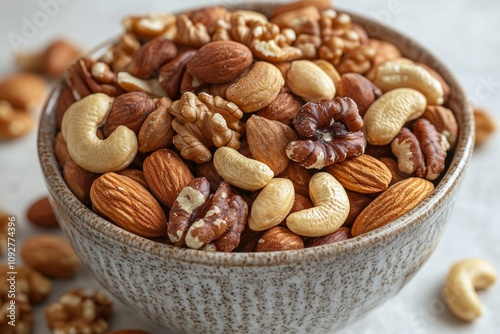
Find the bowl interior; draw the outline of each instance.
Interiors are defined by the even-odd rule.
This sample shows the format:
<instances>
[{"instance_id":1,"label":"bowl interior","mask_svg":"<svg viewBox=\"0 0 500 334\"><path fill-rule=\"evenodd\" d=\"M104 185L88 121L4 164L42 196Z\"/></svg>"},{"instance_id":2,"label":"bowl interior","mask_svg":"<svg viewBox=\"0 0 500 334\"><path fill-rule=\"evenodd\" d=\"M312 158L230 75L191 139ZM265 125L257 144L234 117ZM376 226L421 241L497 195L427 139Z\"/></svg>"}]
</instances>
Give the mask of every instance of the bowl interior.
<instances>
[{"instance_id":1,"label":"bowl interior","mask_svg":"<svg viewBox=\"0 0 500 334\"><path fill-rule=\"evenodd\" d=\"M160 258L169 257L193 263L227 266L282 266L300 263L327 256L341 256L348 253L353 249L380 242L387 236L396 233L404 233L412 224L416 224L435 212L446 203L459 184L472 153L474 132L472 112L462 88L447 67L431 53L411 39L394 30L379 23L343 10L351 16L354 22L364 27L372 38L379 38L395 44L402 52L404 56L428 65L440 73L452 89L448 107L454 111L459 127L459 134L456 147L446 173L431 195L413 210L390 224L352 239L324 246L290 251L266 253L216 253L180 248L166 245L134 235L99 217L81 203L71 192L64 181L53 151L56 132L56 124L55 109L62 85L58 84L52 92L41 117L38 136L38 152L45 180L53 201L64 204L84 224L91 224L93 229L99 230L103 237L118 241L127 247L131 247L140 252L154 254ZM265 12L272 8L272 4L256 4L240 3L237 8L256 9ZM100 54L105 48L101 47L95 51L95 55Z\"/></svg>"}]
</instances>

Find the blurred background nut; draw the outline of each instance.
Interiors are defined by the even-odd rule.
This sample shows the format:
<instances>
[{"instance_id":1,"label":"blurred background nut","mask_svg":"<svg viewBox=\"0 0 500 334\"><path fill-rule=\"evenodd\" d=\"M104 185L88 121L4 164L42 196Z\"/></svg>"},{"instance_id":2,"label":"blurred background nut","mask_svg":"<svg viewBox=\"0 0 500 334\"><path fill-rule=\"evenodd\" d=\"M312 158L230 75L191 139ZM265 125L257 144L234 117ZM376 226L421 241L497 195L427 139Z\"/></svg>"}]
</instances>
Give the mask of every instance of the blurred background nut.
<instances>
[{"instance_id":1,"label":"blurred background nut","mask_svg":"<svg viewBox=\"0 0 500 334\"><path fill-rule=\"evenodd\" d=\"M73 277L80 266L80 262L72 247L66 239L54 235L44 234L39 234L25 240L21 248L20 253L24 263L37 270L45 276L50 277L64 279Z\"/></svg>"},{"instance_id":2,"label":"blurred background nut","mask_svg":"<svg viewBox=\"0 0 500 334\"><path fill-rule=\"evenodd\" d=\"M28 209L27 213L27 217L30 222L39 227L49 228L58 226L58 222L53 210L50 202L48 197L44 196L31 203Z\"/></svg>"},{"instance_id":3,"label":"blurred background nut","mask_svg":"<svg viewBox=\"0 0 500 334\"><path fill-rule=\"evenodd\" d=\"M483 307L476 290L484 289L493 284L497 279L497 274L495 268L486 260L478 258L472 258L459 261L452 266L447 276L443 290L443 297L450 311L456 316L464 321L470 322L481 316L483 312Z\"/></svg>"},{"instance_id":4,"label":"blurred background nut","mask_svg":"<svg viewBox=\"0 0 500 334\"><path fill-rule=\"evenodd\" d=\"M73 289L61 295L55 303L49 305L45 310L45 316L47 327L55 333L72 333L103 334L109 329L108 321L112 314L112 302L109 296L100 291L93 291L81 289Z\"/></svg>"},{"instance_id":5,"label":"blurred background nut","mask_svg":"<svg viewBox=\"0 0 500 334\"><path fill-rule=\"evenodd\" d=\"M43 78L37 75L28 73L18 73L14 74L11 74L0 80L0 100L5 100L14 108L24 110L28 112L36 111L41 106L45 99L48 88L47 84Z\"/></svg>"},{"instance_id":6,"label":"blurred background nut","mask_svg":"<svg viewBox=\"0 0 500 334\"><path fill-rule=\"evenodd\" d=\"M9 324L10 318L7 316L11 314L9 308L10 304L10 300L4 300L0 298L0 332L3 334L28 334L32 332L34 321L32 308L28 301L22 298L16 298L15 301L16 305L15 314L15 326Z\"/></svg>"},{"instance_id":7,"label":"blurred background nut","mask_svg":"<svg viewBox=\"0 0 500 334\"><path fill-rule=\"evenodd\" d=\"M476 129L475 134L475 145L476 147L480 146L485 143L490 136L495 132L496 128L495 120L492 117L486 110L480 107L474 107L474 116Z\"/></svg>"},{"instance_id":8,"label":"blurred background nut","mask_svg":"<svg viewBox=\"0 0 500 334\"><path fill-rule=\"evenodd\" d=\"M10 220L9 217L11 217L6 211L5 213L1 207L0 210L0 256L7 252L8 236L8 229Z\"/></svg>"},{"instance_id":9,"label":"blurred background nut","mask_svg":"<svg viewBox=\"0 0 500 334\"><path fill-rule=\"evenodd\" d=\"M15 109L6 101L0 99L0 139L7 140L12 140L23 136L31 132L35 124L34 118L24 110Z\"/></svg>"},{"instance_id":10,"label":"blurred background nut","mask_svg":"<svg viewBox=\"0 0 500 334\"><path fill-rule=\"evenodd\" d=\"M24 266L16 266L16 280L15 282L16 286L15 290L17 297L30 303L31 304L37 304L46 300L52 291L52 284L49 279L34 269ZM10 276L6 273L11 272L7 263L2 263L0 266L0 278L3 283L0 287L0 297L3 301L7 301L10 287L5 283Z\"/></svg>"},{"instance_id":11,"label":"blurred background nut","mask_svg":"<svg viewBox=\"0 0 500 334\"><path fill-rule=\"evenodd\" d=\"M149 332L141 330L133 329L118 329L120 330L116 330L108 332L106 333L108 334L149 334Z\"/></svg>"},{"instance_id":12,"label":"blurred background nut","mask_svg":"<svg viewBox=\"0 0 500 334\"><path fill-rule=\"evenodd\" d=\"M16 55L16 63L19 68L24 71L37 72L46 75L51 78L59 78L66 70L81 54L80 49L67 39L57 39L48 44L45 49L39 52L34 52L30 53L26 52L21 52Z\"/></svg>"}]
</instances>

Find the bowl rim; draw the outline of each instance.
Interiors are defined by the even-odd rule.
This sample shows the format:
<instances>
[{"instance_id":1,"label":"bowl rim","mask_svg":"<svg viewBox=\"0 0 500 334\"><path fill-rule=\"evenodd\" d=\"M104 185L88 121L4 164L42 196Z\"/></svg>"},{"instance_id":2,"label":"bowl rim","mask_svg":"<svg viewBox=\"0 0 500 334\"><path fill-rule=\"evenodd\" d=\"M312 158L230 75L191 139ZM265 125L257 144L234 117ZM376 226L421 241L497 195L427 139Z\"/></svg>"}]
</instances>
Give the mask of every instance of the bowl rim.
<instances>
[{"instance_id":1,"label":"bowl rim","mask_svg":"<svg viewBox=\"0 0 500 334\"><path fill-rule=\"evenodd\" d=\"M227 253L221 252L212 252L181 248L140 237L125 230L100 217L88 208L75 197L66 185L52 149L56 136L55 109L62 85L62 80L55 85L46 103L40 118L37 140L38 156L44 178L52 200L67 205L67 209L75 217L79 216L81 223L99 231L105 237L137 251L168 260L173 260L210 266L239 267L275 267L295 265L327 257L347 255L354 250L383 242L385 238L400 233L439 211L454 193L466 169L473 150L474 128L472 109L460 84L446 66L430 52L411 38L396 30L381 23L348 10L334 7L335 10L349 14L354 22L365 26L376 24L377 29L403 41L426 57L426 63L430 64L447 79L447 83L453 88L452 95L464 105L459 123L459 132L453 156L446 172L432 193L421 203L405 215L384 226L351 239L331 244L297 250L291 250L272 252ZM98 50L109 44L109 41L101 45ZM275 5L279 3L268 3Z\"/></svg>"}]
</instances>

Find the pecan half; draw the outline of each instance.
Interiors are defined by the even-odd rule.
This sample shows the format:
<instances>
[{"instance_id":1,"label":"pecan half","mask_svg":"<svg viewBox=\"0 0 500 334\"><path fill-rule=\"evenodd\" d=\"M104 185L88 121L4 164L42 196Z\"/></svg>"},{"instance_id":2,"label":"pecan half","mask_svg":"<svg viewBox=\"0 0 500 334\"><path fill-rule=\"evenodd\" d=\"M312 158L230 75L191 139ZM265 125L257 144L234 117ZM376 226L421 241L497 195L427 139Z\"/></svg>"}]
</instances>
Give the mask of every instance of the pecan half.
<instances>
[{"instance_id":1,"label":"pecan half","mask_svg":"<svg viewBox=\"0 0 500 334\"><path fill-rule=\"evenodd\" d=\"M182 190L177 197L170 211L169 220L167 227L168 236L171 242L178 246L182 246L189 227L196 218L198 211L206 202L210 194L210 184L206 178L201 177L191 180Z\"/></svg>"},{"instance_id":2,"label":"pecan half","mask_svg":"<svg viewBox=\"0 0 500 334\"><path fill-rule=\"evenodd\" d=\"M204 216L193 223L188 230L185 239L186 244L189 248L196 249L200 249L208 243L217 239L225 234L230 224L231 214L230 215L231 186L226 182L222 182L213 196L208 210Z\"/></svg>"},{"instance_id":3,"label":"pecan half","mask_svg":"<svg viewBox=\"0 0 500 334\"><path fill-rule=\"evenodd\" d=\"M349 98L340 98L338 97L332 100L324 100L317 103L308 103L303 106L293 121L296 132L304 139L290 142L287 147L286 152L288 157L292 160L307 168L314 168L319 169L343 160L363 154L366 147L366 139L361 129L363 125L363 121L359 114L358 109L354 101Z\"/></svg>"},{"instance_id":4,"label":"pecan half","mask_svg":"<svg viewBox=\"0 0 500 334\"><path fill-rule=\"evenodd\" d=\"M87 58L81 58L68 68L66 75L66 83L71 89L76 100L79 100L93 93L104 93L110 96L117 96L124 91L117 85L117 80L116 76L109 68L107 64Z\"/></svg>"}]
</instances>

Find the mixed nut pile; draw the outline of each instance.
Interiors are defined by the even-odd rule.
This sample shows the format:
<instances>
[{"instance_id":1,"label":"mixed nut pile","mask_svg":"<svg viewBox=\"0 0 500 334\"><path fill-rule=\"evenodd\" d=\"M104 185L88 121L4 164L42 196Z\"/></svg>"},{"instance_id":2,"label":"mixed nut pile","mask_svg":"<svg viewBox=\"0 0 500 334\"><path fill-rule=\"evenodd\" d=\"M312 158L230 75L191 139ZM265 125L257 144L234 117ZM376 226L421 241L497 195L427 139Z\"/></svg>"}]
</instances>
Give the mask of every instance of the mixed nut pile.
<instances>
[{"instance_id":1,"label":"mixed nut pile","mask_svg":"<svg viewBox=\"0 0 500 334\"><path fill-rule=\"evenodd\" d=\"M65 180L76 197L95 212L124 229L141 236L181 247L214 251L276 251L322 245L360 235L393 221L418 205L431 193L447 166L447 159L456 144L458 128L453 112L445 106L451 89L434 69L403 57L396 45L369 37L363 27L352 22L350 16L332 9L330 1L317 0L277 5L267 16L259 12L214 6L177 14L155 14L129 17L124 20L125 33L97 59L81 58L68 69L56 109L58 130L54 149Z\"/></svg>"}]
</instances>

